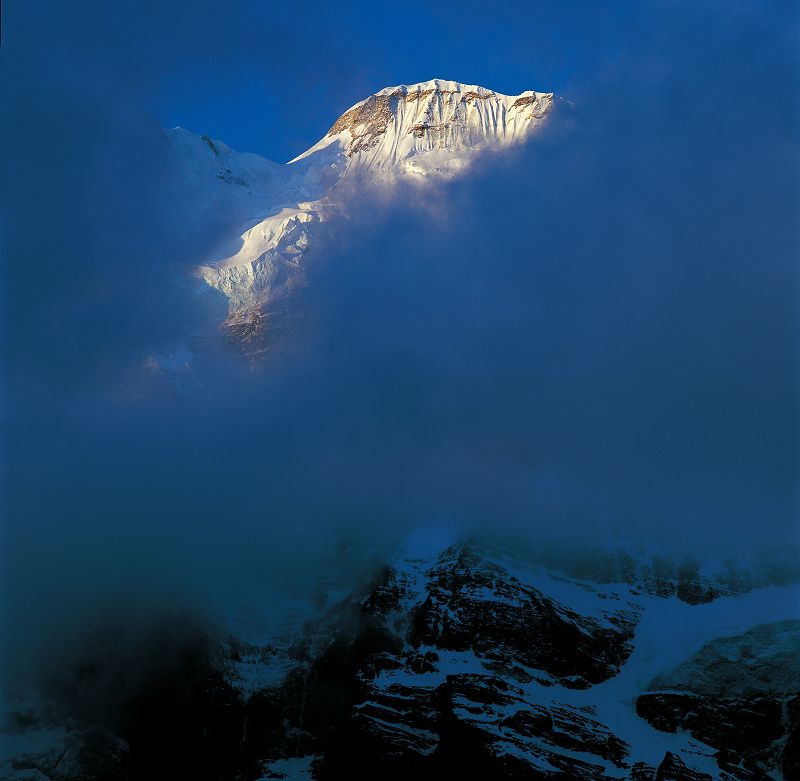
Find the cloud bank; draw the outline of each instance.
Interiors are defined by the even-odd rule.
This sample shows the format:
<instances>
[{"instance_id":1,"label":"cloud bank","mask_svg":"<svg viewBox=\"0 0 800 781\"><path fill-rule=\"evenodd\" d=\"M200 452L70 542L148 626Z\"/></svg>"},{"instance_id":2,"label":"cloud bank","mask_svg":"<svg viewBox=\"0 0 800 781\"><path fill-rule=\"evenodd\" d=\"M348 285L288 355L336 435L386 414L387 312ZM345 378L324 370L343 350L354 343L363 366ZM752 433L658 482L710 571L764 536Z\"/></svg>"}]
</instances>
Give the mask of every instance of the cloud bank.
<instances>
[{"instance_id":1,"label":"cloud bank","mask_svg":"<svg viewBox=\"0 0 800 781\"><path fill-rule=\"evenodd\" d=\"M620 529L682 550L781 547L797 543L798 400L798 78L792 9L766 15L753 4L655 4L636 20L628 42L589 83L577 85L547 131L525 149L485 157L467 177L425 188L401 185L390 202L357 187L347 202L348 217L315 252L302 304L308 324L269 364L254 372L213 335L221 303L196 289L188 274L217 236L231 229L223 204L200 204L184 186L156 125L142 110L142 83L128 84L130 50L117 55L102 46L107 17L66 41L45 25L50 55L32 54L22 37L2 48L23 78L3 77L4 104L13 106L4 133L3 242L3 346L5 358L3 584L8 651L18 658L82 628L100 608L167 610L186 599L201 607L269 587L302 592L323 557L357 561L388 547L416 523L443 522L524 530L532 537L605 535ZM140 394L142 362L202 335L191 385L177 392ZM33 24L37 13L16 10L7 26Z\"/></svg>"}]
</instances>

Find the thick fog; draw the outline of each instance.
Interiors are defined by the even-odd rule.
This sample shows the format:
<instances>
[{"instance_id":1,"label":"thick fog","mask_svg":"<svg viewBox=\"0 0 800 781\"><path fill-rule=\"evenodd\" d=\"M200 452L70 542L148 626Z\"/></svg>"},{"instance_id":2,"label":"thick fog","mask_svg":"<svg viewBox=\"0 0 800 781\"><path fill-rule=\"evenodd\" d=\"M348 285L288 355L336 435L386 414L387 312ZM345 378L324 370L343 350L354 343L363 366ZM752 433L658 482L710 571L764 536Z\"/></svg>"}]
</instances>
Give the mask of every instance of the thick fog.
<instances>
[{"instance_id":1,"label":"thick fog","mask_svg":"<svg viewBox=\"0 0 800 781\"><path fill-rule=\"evenodd\" d=\"M198 290L190 272L217 238L233 228L224 203L200 203L184 184L145 100L159 73L147 55L139 75L137 50L107 51L101 13L97 28L43 17L46 5L12 10L4 28L3 223L3 594L6 649L14 661L75 637L100 614L145 621L158 613L237 602L250 589L309 594L322 561L361 562L388 549L415 525L442 523L522 531L532 539L602 538L620 533L680 551L729 552L797 544L798 398L798 140L800 132L795 10L761 12L756 3L653 4L637 16L627 44L566 96L547 129L525 148L483 156L467 175L450 182L399 184L391 198L355 183L346 197L346 216L309 255L309 284L298 300L305 322L266 363L254 369L215 333L225 307L216 295ZM203 344L180 387L146 379L146 359L198 340ZM171 39L152 37L156 53L170 51ZM223 25L222 51L234 48ZM182 67L174 54L164 67Z\"/></svg>"}]
</instances>

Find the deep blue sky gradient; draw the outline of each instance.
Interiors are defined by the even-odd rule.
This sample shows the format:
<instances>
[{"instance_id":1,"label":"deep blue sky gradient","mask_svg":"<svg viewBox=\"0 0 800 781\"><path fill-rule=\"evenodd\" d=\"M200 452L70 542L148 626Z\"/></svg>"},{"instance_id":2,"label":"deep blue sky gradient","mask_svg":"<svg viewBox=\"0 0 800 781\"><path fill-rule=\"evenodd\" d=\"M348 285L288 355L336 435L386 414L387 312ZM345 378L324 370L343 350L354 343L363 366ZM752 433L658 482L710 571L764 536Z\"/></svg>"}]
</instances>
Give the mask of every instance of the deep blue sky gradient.
<instances>
[{"instance_id":1,"label":"deep blue sky gradient","mask_svg":"<svg viewBox=\"0 0 800 781\"><path fill-rule=\"evenodd\" d=\"M153 113L163 126L180 126L221 139L242 151L253 151L283 163L317 141L340 114L352 104L385 86L442 78L478 84L512 95L531 88L569 96L576 86L614 64L632 31L649 25L646 15L636 3L586 2L535 2L386 3L370 2L284 4L242 1L211 16L191 12L163 21L162 36L175 35L188 52L179 59L151 95ZM220 36L214 37L214 24L219 14Z\"/></svg>"}]
</instances>

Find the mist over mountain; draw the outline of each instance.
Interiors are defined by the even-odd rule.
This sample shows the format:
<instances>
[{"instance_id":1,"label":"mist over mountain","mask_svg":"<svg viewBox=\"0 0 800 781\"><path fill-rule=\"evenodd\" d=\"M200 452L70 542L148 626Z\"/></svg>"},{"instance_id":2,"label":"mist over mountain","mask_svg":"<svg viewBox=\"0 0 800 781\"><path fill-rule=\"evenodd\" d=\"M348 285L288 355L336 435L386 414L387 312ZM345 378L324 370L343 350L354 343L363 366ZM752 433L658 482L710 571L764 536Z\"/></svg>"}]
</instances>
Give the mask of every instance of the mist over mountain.
<instances>
[{"instance_id":1,"label":"mist over mountain","mask_svg":"<svg viewBox=\"0 0 800 781\"><path fill-rule=\"evenodd\" d=\"M360 74L326 92L322 139L284 164L234 149L202 127L163 130L144 108L159 69L140 65L141 52L99 8L87 30L45 4L31 3L4 16L2 91L9 110L3 129L3 646L8 690L30 694L37 735L73 720L71 757L81 753L84 733L99 724L129 777L191 777L199 765L165 765L145 724L165 702L183 703L185 681L212 680L230 701L199 700L237 715L285 713L289 732L264 725L265 744L220 743L230 761L216 776L259 778L263 762L318 757L320 778L346 777L346 747L372 741L353 777L368 777L389 745L414 761L395 772L441 778L454 749L479 734L474 762L489 774L520 772L511 754L547 759L575 778L633 778L636 761L667 778L691 778L681 764L717 778L792 777L796 716L793 670L778 681L772 662L757 672L762 687L722 697L709 680L718 648L733 657L791 640L798 541L798 80L791 8L772 15L752 5L648 5L624 48L563 93L532 78L517 95L444 79L363 91L363 100L347 109ZM149 38L172 74L190 47L216 40L223 60L239 58L239 11L215 26L179 3ZM503 753L495 750L512 712L536 713L536 703L567 723L579 747L517 717ZM730 757L731 734L700 726L752 711L763 715L764 734L741 722L731 729L754 736L746 754ZM169 724L187 724L187 746L214 720L194 723L178 705L159 727L166 743L183 740ZM533 625L555 649L576 645L574 656L533 654L522 639ZM279 72L300 59L301 35L259 65ZM306 117L316 97L290 93L282 123ZM661 668L635 666L681 624ZM453 703L489 701L478 728ZM476 541L514 539L521 561ZM300 692L319 707L314 723L295 713ZM74 772L36 759L38 772L57 781ZM414 718L387 715L400 697L415 703ZM596 725L579 722L580 707L602 701ZM312 20L308 34L326 56L324 30ZM192 18L186 40L162 34ZM41 700L54 703L51 722L38 711ZM464 646L483 626L485 645Z\"/></svg>"},{"instance_id":2,"label":"mist over mountain","mask_svg":"<svg viewBox=\"0 0 800 781\"><path fill-rule=\"evenodd\" d=\"M338 221L359 204L351 204L356 191L368 188L377 199L392 200L395 188L404 181L450 178L464 172L481 152L501 150L525 140L544 122L553 104L553 95L528 91L516 96L505 96L479 86L437 79L418 84L385 88L345 111L321 140L285 165L277 165L255 155L235 153L224 143L177 128L166 132L173 152L191 187L203 198L212 193L238 215L243 232L240 237L226 237L214 254L222 257L198 270L202 279L229 299L227 326L240 341L268 343L277 324L264 322L306 281L305 254L321 243L324 250L325 237L315 240L314 233L324 233L325 223Z\"/></svg>"}]
</instances>

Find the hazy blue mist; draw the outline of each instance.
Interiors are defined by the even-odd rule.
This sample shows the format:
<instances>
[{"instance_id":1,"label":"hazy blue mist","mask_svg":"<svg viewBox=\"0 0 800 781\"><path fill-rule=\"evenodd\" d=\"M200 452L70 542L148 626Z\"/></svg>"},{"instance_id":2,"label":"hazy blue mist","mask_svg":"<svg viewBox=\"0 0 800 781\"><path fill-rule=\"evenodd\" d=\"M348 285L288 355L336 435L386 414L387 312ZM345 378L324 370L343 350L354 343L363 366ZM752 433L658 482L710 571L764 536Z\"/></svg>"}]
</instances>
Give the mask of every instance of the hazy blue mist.
<instances>
[{"instance_id":1,"label":"hazy blue mist","mask_svg":"<svg viewBox=\"0 0 800 781\"><path fill-rule=\"evenodd\" d=\"M39 2L6 10L2 46L3 134L3 582L6 648L18 658L80 632L102 609L140 621L189 604L199 610L264 585L303 592L321 558L334 550L346 562L386 548L414 524L442 521L526 530L532 537L604 535L620 529L679 550L723 552L797 544L798 401L798 141L800 130L796 11L790 4L647 3L568 97L547 131L525 149L485 157L466 178L425 189L404 185L391 202L356 187L348 199L349 220L331 227L330 242L310 254L310 285L302 295L308 326L271 362L256 372L214 339L197 358L193 382L179 392L142 393L141 362L220 322L220 301L196 290L186 276L216 236L232 228L223 203L201 206L183 184L150 109L160 80L182 72L205 45L245 69L232 23L202 5L172 3L152 27L142 9L135 24L87 2L77 16ZM282 74L288 54L267 27L242 33L266 41L257 66ZM325 68L325 47L289 57ZM326 39L311 13L301 24L312 42ZM343 93L364 79L343 73ZM416 74L404 81L459 73Z\"/></svg>"}]
</instances>

